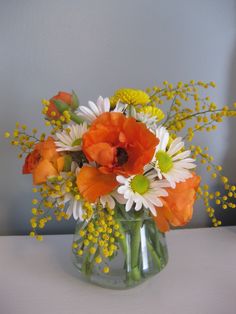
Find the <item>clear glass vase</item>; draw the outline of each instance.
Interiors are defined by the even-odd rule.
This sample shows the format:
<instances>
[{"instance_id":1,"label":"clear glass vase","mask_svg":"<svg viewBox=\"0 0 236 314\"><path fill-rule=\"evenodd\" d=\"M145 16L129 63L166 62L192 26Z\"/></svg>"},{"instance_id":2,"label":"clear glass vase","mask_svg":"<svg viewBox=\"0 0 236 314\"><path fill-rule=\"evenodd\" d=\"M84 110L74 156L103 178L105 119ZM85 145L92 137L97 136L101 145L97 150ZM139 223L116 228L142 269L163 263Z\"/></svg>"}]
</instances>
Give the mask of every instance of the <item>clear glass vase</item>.
<instances>
[{"instance_id":1,"label":"clear glass vase","mask_svg":"<svg viewBox=\"0 0 236 314\"><path fill-rule=\"evenodd\" d=\"M131 219L116 218L117 222L120 226L120 231L123 235L122 239L119 240L117 253L110 258L106 258L106 263L110 270L107 274L103 272L104 264L96 264L94 255L89 252L89 246L81 257L79 256L76 249L73 249L73 262L79 271L81 277L87 281L106 288L117 289L124 289L133 287L140 284L149 278L160 272L167 264L168 258L167 243L166 245L165 235L158 230L155 223L151 217L139 217L138 219L130 218ZM74 243L78 243L82 240L79 232L84 224L84 222L77 221L74 237Z\"/></svg>"}]
</instances>

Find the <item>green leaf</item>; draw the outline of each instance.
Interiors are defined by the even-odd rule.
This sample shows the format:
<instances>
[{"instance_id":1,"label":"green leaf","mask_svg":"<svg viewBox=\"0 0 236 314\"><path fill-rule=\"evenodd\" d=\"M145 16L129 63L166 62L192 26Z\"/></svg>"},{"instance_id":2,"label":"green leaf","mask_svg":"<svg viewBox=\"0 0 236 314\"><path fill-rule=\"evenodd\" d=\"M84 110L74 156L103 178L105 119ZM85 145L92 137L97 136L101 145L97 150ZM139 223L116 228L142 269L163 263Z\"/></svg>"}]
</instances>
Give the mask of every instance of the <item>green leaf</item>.
<instances>
[{"instance_id":1,"label":"green leaf","mask_svg":"<svg viewBox=\"0 0 236 314\"><path fill-rule=\"evenodd\" d=\"M76 110L79 106L79 100L77 95L72 89L72 102L71 106L72 110Z\"/></svg>"},{"instance_id":2,"label":"green leaf","mask_svg":"<svg viewBox=\"0 0 236 314\"><path fill-rule=\"evenodd\" d=\"M62 101L63 100L54 99L52 100L55 105L57 109L61 114L65 111L70 111L70 109L69 105Z\"/></svg>"}]
</instances>

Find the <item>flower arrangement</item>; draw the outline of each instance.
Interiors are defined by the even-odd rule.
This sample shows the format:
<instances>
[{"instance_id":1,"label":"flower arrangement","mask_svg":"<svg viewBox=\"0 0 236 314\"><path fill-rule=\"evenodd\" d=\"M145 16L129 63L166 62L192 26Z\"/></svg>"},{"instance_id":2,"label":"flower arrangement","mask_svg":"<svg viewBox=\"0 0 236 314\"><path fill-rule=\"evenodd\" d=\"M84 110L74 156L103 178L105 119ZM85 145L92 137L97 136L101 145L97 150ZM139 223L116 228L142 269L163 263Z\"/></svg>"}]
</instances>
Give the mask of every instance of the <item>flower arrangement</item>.
<instances>
[{"instance_id":1,"label":"flower arrangement","mask_svg":"<svg viewBox=\"0 0 236 314\"><path fill-rule=\"evenodd\" d=\"M38 230L43 228L54 216L58 221L72 217L80 222L76 228L77 235L72 245L74 254L81 262L80 269L88 274L97 265L101 266L100 270L105 274L109 273L109 262L117 256L119 250L123 250L127 256L125 257L126 271L134 282L140 280L143 269L141 265L139 253L142 245L139 231L145 218L161 233L168 231L171 225L177 227L185 225L192 218L194 201L201 196L214 226L220 225L221 221L216 217L213 203L220 204L223 209L236 207L234 201L236 187L228 183L228 178L222 175L222 167L213 163L213 157L208 154L208 149L191 144L197 131L213 131L224 117L236 117L236 110L227 106L220 108L206 96L200 96L201 91L215 86L214 82L207 83L191 81L185 84L180 81L174 86L166 81L161 84L145 91L126 88L117 90L111 98L99 97L96 103L89 101L88 106L80 105L76 93L60 92L49 100L42 100L45 124L52 128L50 136L43 134L38 136L36 128L28 135L26 125L16 124L16 128L12 133L6 132L5 137L10 138L12 144L20 148L19 159L26 155L23 167L23 174L32 174L34 187L32 191L39 195L32 200L33 205L30 236L43 240ZM225 193L211 193L207 184L200 185L200 178L195 172L197 159L206 167L213 179L220 178L225 188ZM149 237L144 242L160 270L164 265L158 258L158 249ZM131 245L127 248L127 233L123 224L123 220L129 221L129 232L133 240ZM129 258L132 266L127 268ZM165 114L160 107L165 106ZM193 126L187 124L190 120ZM182 137L177 136L182 131Z\"/></svg>"}]
</instances>

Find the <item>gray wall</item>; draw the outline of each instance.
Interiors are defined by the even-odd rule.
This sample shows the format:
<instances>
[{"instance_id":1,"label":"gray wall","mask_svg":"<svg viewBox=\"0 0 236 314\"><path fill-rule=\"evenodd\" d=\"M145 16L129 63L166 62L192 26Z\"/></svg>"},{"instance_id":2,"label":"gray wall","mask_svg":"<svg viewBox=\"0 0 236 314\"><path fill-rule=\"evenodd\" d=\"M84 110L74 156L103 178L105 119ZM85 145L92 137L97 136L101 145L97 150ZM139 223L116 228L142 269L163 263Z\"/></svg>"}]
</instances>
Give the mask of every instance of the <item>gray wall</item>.
<instances>
[{"instance_id":1,"label":"gray wall","mask_svg":"<svg viewBox=\"0 0 236 314\"><path fill-rule=\"evenodd\" d=\"M74 0L0 0L0 133L13 128L15 121L25 122L31 127L36 126L43 130L43 123L40 116L41 108L40 99L52 96L59 90L67 90L76 89L83 104L99 95L110 95L116 88L126 86L141 88L154 85L166 79L175 82L179 80L187 81L192 79L218 82L218 88L214 93L215 101L221 104L231 103L236 97L236 11L235 0L144 0L102 0L98 1ZM28 220L30 216L31 200L31 177L21 175L21 162L16 157L16 151L5 140L1 140L0 187L0 234L23 234L29 230ZM216 133L208 134L203 138L196 140L210 146L210 150L216 157L216 161L225 166L226 174L236 181L235 158L235 124L228 122L223 123ZM191 226L207 226L209 222L202 206L198 203ZM46 231L50 233L55 232L69 232L73 230L74 221L67 223L51 224ZM236 220L231 211L230 218L229 223L235 224Z\"/></svg>"}]
</instances>

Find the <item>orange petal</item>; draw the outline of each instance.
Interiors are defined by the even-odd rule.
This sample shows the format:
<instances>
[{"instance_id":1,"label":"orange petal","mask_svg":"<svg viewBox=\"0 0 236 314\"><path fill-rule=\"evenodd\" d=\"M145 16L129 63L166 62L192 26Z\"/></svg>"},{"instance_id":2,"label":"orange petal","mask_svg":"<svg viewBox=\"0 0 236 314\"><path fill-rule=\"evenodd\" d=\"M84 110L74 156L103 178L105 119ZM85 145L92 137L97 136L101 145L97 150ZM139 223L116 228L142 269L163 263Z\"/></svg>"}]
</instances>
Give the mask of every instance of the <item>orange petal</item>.
<instances>
[{"instance_id":1,"label":"orange petal","mask_svg":"<svg viewBox=\"0 0 236 314\"><path fill-rule=\"evenodd\" d=\"M141 173L143 170L144 165L151 161L155 152L156 147L159 142L155 135L148 130L145 124L136 122L135 118L127 118L124 125L124 132L128 142L131 144L128 149L128 154L129 158L127 163L123 167L127 172L132 174ZM135 141L133 140L135 137Z\"/></svg>"},{"instance_id":2,"label":"orange petal","mask_svg":"<svg viewBox=\"0 0 236 314\"><path fill-rule=\"evenodd\" d=\"M43 160L39 162L39 163L33 171L33 183L36 185L42 184L42 183L46 182L48 177L53 176L57 176L58 174L57 170L53 167L52 163L46 159Z\"/></svg>"},{"instance_id":3,"label":"orange petal","mask_svg":"<svg viewBox=\"0 0 236 314\"><path fill-rule=\"evenodd\" d=\"M169 224L167 220L163 214L162 209L162 207L158 207L156 210L157 214L157 216L153 216L153 218L155 221L158 228L161 232L165 232L169 231L170 227L169 228Z\"/></svg>"},{"instance_id":4,"label":"orange petal","mask_svg":"<svg viewBox=\"0 0 236 314\"><path fill-rule=\"evenodd\" d=\"M113 126L117 128L117 131L121 130L123 125L126 120L126 118L122 113L116 112L107 112L102 114L93 122L94 123L90 126L95 127L96 127L100 125L107 127Z\"/></svg>"},{"instance_id":5,"label":"orange petal","mask_svg":"<svg viewBox=\"0 0 236 314\"><path fill-rule=\"evenodd\" d=\"M48 137L47 140L44 141L36 145L36 149L38 149L42 158L45 159L52 160L58 153L56 151L56 146L53 138L52 137Z\"/></svg>"},{"instance_id":6,"label":"orange petal","mask_svg":"<svg viewBox=\"0 0 236 314\"><path fill-rule=\"evenodd\" d=\"M113 174L104 174L100 172L97 168L87 166L83 166L77 176L77 185L80 192L85 199L90 202L94 202L96 201L98 197L108 194L117 187L118 184L116 180L116 176Z\"/></svg>"},{"instance_id":7,"label":"orange petal","mask_svg":"<svg viewBox=\"0 0 236 314\"><path fill-rule=\"evenodd\" d=\"M157 213L158 213L157 217L153 217L158 227L162 231L168 231L169 227L169 224L173 226L178 227L182 226L189 222L192 217L193 211L193 207L196 197L196 192L198 188L200 181L200 177L193 173L192 172L192 177L183 182L176 184L176 189L167 188L168 196L162 198L163 207L157 208Z\"/></svg>"},{"instance_id":8,"label":"orange petal","mask_svg":"<svg viewBox=\"0 0 236 314\"><path fill-rule=\"evenodd\" d=\"M60 91L59 91L57 95L55 95L52 99L62 100L64 102L69 105L71 105L72 101L72 95L66 92Z\"/></svg>"},{"instance_id":9,"label":"orange petal","mask_svg":"<svg viewBox=\"0 0 236 314\"><path fill-rule=\"evenodd\" d=\"M114 161L116 149L109 144L107 143L99 143L91 145L87 148L86 152L88 156L92 160L96 161L99 165L106 166L112 166L113 161Z\"/></svg>"},{"instance_id":10,"label":"orange petal","mask_svg":"<svg viewBox=\"0 0 236 314\"><path fill-rule=\"evenodd\" d=\"M62 157L57 158L56 162L57 164L57 168L58 172L61 172L63 170L64 166L64 156L60 156Z\"/></svg>"}]
</instances>

